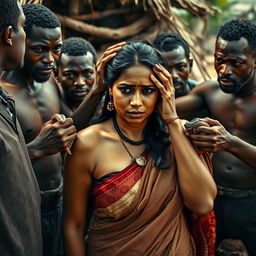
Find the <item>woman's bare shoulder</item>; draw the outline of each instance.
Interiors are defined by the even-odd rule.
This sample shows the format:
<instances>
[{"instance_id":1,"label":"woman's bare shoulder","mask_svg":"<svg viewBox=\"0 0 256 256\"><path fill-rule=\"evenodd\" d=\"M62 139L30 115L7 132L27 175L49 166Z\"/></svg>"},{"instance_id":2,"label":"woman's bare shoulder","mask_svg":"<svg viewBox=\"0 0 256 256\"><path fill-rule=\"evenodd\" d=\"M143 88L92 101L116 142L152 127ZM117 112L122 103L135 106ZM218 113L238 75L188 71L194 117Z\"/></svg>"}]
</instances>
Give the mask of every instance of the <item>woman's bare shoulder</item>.
<instances>
[{"instance_id":1,"label":"woman's bare shoulder","mask_svg":"<svg viewBox=\"0 0 256 256\"><path fill-rule=\"evenodd\" d=\"M78 132L76 141L79 142L80 146L81 146L87 149L93 148L100 143L102 143L108 133L110 132L109 122L108 120L104 122L99 124L92 125Z\"/></svg>"}]
</instances>

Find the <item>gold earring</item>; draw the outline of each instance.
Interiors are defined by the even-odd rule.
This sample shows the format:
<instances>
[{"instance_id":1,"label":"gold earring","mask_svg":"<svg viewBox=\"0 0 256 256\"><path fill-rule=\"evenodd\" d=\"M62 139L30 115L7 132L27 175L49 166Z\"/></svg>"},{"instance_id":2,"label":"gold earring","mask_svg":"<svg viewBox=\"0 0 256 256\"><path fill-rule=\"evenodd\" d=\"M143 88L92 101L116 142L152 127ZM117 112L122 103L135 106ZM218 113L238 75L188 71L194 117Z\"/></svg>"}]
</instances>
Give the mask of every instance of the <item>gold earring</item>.
<instances>
[{"instance_id":1,"label":"gold earring","mask_svg":"<svg viewBox=\"0 0 256 256\"><path fill-rule=\"evenodd\" d=\"M109 95L109 100L107 104L107 110L111 112L112 111L114 110L114 107L112 95Z\"/></svg>"}]
</instances>

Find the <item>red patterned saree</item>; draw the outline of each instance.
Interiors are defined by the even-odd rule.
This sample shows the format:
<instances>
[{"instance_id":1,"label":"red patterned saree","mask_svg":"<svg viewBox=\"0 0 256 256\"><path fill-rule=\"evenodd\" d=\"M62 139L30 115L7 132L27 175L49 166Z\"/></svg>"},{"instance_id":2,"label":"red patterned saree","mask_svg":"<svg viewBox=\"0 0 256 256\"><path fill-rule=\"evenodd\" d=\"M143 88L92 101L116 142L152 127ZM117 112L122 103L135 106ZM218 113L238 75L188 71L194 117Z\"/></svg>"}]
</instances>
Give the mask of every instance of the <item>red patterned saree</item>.
<instances>
[{"instance_id":1,"label":"red patterned saree","mask_svg":"<svg viewBox=\"0 0 256 256\"><path fill-rule=\"evenodd\" d=\"M193 256L197 255L194 240L191 234L189 222L183 212L184 206L180 192L175 163L167 170L159 170L153 167L152 159L148 157L146 166L141 167L133 163L122 171L107 179L102 183L93 188L94 202L95 209L93 218L90 225L87 242L87 255L92 256L179 256ZM209 254L202 254L199 256L204 256Z\"/></svg>"}]
</instances>

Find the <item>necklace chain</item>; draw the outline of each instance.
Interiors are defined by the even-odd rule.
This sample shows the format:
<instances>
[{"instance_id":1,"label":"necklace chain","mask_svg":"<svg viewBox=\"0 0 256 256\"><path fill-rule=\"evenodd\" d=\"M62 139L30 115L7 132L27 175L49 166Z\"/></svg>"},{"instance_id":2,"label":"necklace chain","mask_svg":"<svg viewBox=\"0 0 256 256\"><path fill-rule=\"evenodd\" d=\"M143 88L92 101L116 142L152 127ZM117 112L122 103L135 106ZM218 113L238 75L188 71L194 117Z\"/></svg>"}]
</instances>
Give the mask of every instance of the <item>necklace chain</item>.
<instances>
[{"instance_id":1,"label":"necklace chain","mask_svg":"<svg viewBox=\"0 0 256 256\"><path fill-rule=\"evenodd\" d=\"M125 149L129 155L132 159L133 162L136 162L137 165L141 167L145 166L147 162L146 158L142 155L136 156L138 157L133 157L129 150L128 151L128 147L127 147L121 137L120 140Z\"/></svg>"},{"instance_id":2,"label":"necklace chain","mask_svg":"<svg viewBox=\"0 0 256 256\"><path fill-rule=\"evenodd\" d=\"M135 160L135 159L130 152L125 144L121 138L120 140L122 144L126 150L128 154L129 154L133 161Z\"/></svg>"},{"instance_id":3,"label":"necklace chain","mask_svg":"<svg viewBox=\"0 0 256 256\"><path fill-rule=\"evenodd\" d=\"M139 141L134 141L131 140L124 135L121 132L118 126L115 118L113 116L113 124L114 128L116 131L120 138L120 140L123 146L131 158L134 163L135 161L137 165L141 167L145 166L147 162L147 159L142 155L136 156L138 157L133 157L133 156L128 149L129 148L125 145L124 141L126 141L130 143L130 144L137 145L143 144L144 142L144 140ZM124 136L127 139L123 139ZM131 141L133 142L131 144L130 140ZM126 140L128 139L128 141ZM140 142L142 141L142 143ZM137 143L139 142L139 144Z\"/></svg>"},{"instance_id":4,"label":"necklace chain","mask_svg":"<svg viewBox=\"0 0 256 256\"><path fill-rule=\"evenodd\" d=\"M133 145L141 145L145 143L145 140L144 139L137 141L132 140L130 139L122 133L117 123L116 118L117 117L113 116L112 120L114 128L118 134L121 138L122 139L127 142Z\"/></svg>"}]
</instances>

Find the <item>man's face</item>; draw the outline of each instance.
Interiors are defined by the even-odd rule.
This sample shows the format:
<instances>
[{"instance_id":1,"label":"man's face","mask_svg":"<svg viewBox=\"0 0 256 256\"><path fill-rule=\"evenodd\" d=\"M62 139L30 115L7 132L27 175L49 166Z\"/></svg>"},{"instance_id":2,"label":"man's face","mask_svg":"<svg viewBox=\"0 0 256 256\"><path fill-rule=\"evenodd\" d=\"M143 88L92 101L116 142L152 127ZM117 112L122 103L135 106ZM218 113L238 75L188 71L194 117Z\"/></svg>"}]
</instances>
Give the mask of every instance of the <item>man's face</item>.
<instances>
[{"instance_id":1,"label":"man's face","mask_svg":"<svg viewBox=\"0 0 256 256\"><path fill-rule=\"evenodd\" d=\"M222 90L227 93L232 93L237 94L243 90L252 80L255 75L256 59L251 49L249 48L247 39L243 38L243 37L236 41L227 41L219 37L216 42L215 54L214 55L215 59L214 64L216 72L217 72L219 85Z\"/></svg>"},{"instance_id":2,"label":"man's face","mask_svg":"<svg viewBox=\"0 0 256 256\"><path fill-rule=\"evenodd\" d=\"M46 28L38 27L33 25L32 30L29 36L26 40L26 49L24 61L24 65L23 69L26 74L29 78L34 80L37 82L46 82L49 78L53 70L55 61L57 60L60 55L62 43L61 29L60 27L54 28Z\"/></svg>"},{"instance_id":3,"label":"man's face","mask_svg":"<svg viewBox=\"0 0 256 256\"><path fill-rule=\"evenodd\" d=\"M5 68L6 71L21 67L23 65L25 50L25 43L26 35L24 31L25 15L24 17L23 11L20 6L18 3L18 5L20 10L20 14L18 19L17 30L13 30L12 33L12 45L9 49L6 64L4 68Z\"/></svg>"},{"instance_id":4,"label":"man's face","mask_svg":"<svg viewBox=\"0 0 256 256\"><path fill-rule=\"evenodd\" d=\"M68 102L72 105L76 105L81 103L92 87L94 83L95 77L95 65L93 61L93 56L91 52L87 52L85 55L79 56L69 56L64 53L61 56L61 63L59 67L58 74L58 78L65 92L65 96Z\"/></svg>"},{"instance_id":5,"label":"man's face","mask_svg":"<svg viewBox=\"0 0 256 256\"><path fill-rule=\"evenodd\" d=\"M162 52L162 53L165 57L167 61L168 67L169 65L169 70L173 78L173 82L175 89L175 96L178 97L185 95L190 91L189 87L187 83L188 81L189 75L191 71L192 60L189 60L185 55L185 51L183 47L182 46L178 46L177 48L171 51L166 52Z\"/></svg>"}]
</instances>

